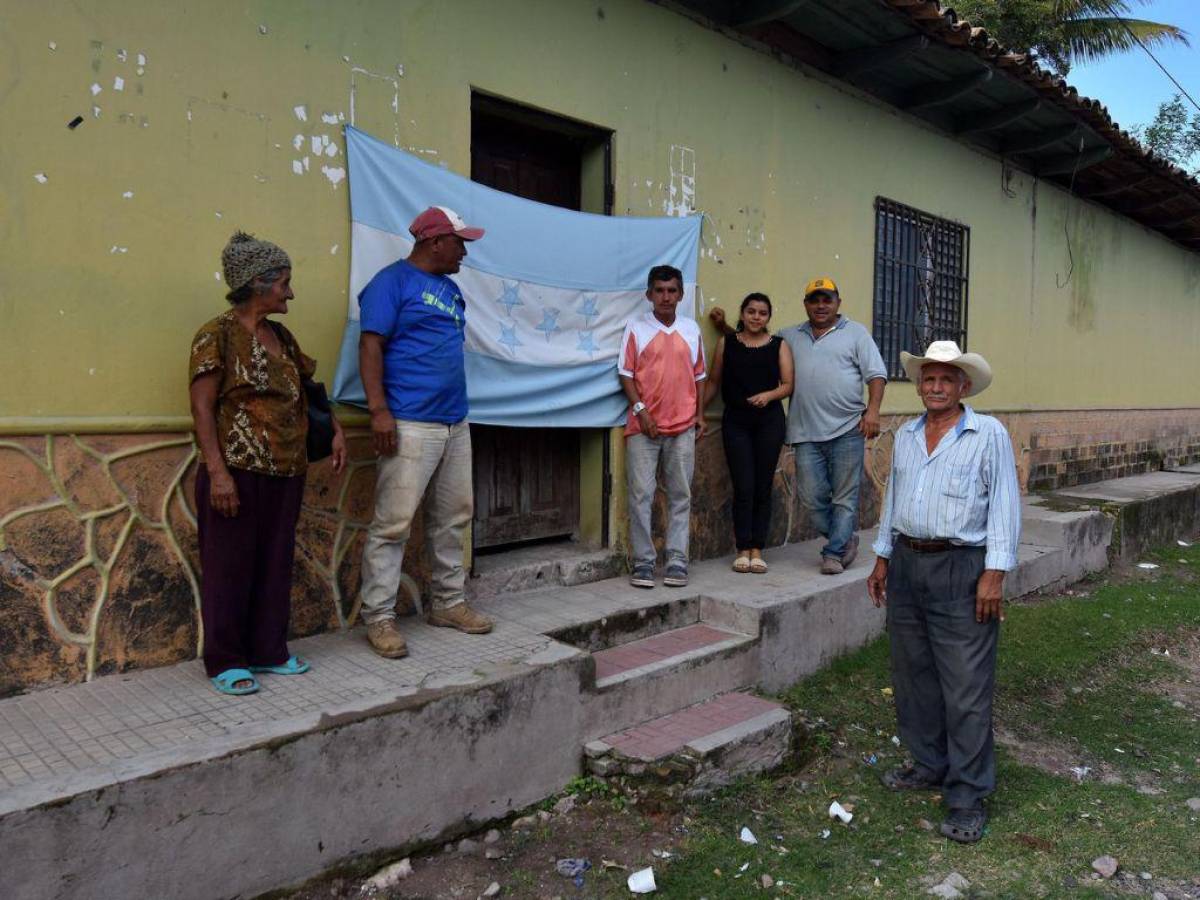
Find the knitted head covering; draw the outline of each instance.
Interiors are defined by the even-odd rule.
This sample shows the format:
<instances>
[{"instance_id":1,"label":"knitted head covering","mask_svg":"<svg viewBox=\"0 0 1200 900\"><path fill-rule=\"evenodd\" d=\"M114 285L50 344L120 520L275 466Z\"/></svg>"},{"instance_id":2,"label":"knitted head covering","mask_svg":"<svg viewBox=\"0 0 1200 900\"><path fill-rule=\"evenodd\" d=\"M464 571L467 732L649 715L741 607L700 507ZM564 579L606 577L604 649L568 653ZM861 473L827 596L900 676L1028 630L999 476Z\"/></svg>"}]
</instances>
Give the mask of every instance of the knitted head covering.
<instances>
[{"instance_id":1,"label":"knitted head covering","mask_svg":"<svg viewBox=\"0 0 1200 900\"><path fill-rule=\"evenodd\" d=\"M225 280L232 293L247 284L257 276L274 269L292 267L288 254L280 247L268 241L256 239L251 235L240 230L234 233L222 252L222 262Z\"/></svg>"}]
</instances>

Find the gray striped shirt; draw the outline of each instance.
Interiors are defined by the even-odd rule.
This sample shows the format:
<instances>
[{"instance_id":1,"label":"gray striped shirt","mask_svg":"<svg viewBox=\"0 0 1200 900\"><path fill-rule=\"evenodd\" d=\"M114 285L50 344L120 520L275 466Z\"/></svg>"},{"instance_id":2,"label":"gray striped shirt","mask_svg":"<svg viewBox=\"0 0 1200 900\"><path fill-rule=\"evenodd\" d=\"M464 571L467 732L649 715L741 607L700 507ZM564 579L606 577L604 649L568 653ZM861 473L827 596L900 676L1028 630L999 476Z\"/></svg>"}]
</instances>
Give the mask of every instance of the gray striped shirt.
<instances>
[{"instance_id":1,"label":"gray striped shirt","mask_svg":"<svg viewBox=\"0 0 1200 900\"><path fill-rule=\"evenodd\" d=\"M1020 496L1012 444L1005 429L996 418L979 414L966 405L955 428L945 434L931 455L927 453L924 429L926 415L904 425L897 434L893 450L892 467L883 501L878 535L873 547L878 557L890 558L897 533L919 540L948 540L957 545L986 547L985 568L1006 571L1016 568L1021 521Z\"/></svg>"}]
</instances>

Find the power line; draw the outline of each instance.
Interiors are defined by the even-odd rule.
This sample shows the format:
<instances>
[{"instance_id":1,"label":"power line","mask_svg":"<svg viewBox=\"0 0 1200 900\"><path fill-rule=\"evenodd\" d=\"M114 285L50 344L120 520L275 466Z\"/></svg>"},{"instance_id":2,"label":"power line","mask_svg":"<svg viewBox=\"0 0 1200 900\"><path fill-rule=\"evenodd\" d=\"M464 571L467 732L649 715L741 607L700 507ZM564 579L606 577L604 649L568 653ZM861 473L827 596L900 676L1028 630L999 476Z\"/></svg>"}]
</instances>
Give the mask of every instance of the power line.
<instances>
[{"instance_id":1,"label":"power line","mask_svg":"<svg viewBox=\"0 0 1200 900\"><path fill-rule=\"evenodd\" d=\"M1104 4L1108 10L1134 41L1152 60L1189 102L1200 112L1200 105L1166 67L1159 60L1149 48L1128 25L1123 16L1117 11L1112 8L1111 2Z\"/></svg>"}]
</instances>

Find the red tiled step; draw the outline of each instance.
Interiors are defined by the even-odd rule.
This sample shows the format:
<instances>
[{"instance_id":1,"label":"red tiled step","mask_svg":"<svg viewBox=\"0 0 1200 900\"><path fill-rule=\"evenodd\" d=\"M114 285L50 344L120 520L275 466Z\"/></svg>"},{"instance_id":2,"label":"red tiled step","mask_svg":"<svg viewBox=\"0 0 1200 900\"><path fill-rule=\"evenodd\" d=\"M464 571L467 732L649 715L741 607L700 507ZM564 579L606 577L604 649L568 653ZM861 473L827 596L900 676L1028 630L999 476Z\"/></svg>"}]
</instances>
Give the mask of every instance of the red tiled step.
<instances>
[{"instance_id":1,"label":"red tiled step","mask_svg":"<svg viewBox=\"0 0 1200 900\"><path fill-rule=\"evenodd\" d=\"M692 743L759 718L786 716L786 710L779 704L742 692L731 692L600 739L601 743L622 756L650 761L675 753Z\"/></svg>"},{"instance_id":2,"label":"red tiled step","mask_svg":"<svg viewBox=\"0 0 1200 900\"><path fill-rule=\"evenodd\" d=\"M694 624L593 653L598 687L634 675L656 670L693 655L698 651L736 645L751 640L747 635L715 628L704 624Z\"/></svg>"}]
</instances>

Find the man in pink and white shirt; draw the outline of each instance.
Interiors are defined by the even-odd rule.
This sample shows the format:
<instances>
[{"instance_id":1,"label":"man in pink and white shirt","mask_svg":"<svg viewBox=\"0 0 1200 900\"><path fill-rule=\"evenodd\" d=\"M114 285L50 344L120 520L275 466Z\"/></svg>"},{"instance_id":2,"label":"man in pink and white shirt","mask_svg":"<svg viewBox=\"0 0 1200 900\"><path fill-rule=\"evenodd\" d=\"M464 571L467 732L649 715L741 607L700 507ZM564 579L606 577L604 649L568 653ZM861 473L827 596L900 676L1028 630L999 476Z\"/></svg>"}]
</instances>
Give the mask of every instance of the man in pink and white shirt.
<instances>
[{"instance_id":1,"label":"man in pink and white shirt","mask_svg":"<svg viewBox=\"0 0 1200 900\"><path fill-rule=\"evenodd\" d=\"M691 490L696 440L704 434L703 395L696 385L707 376L701 332L694 319L677 317L676 309L683 296L682 273L676 268L663 265L650 269L646 296L653 309L635 316L625 328L619 360L620 381L631 406L625 430L632 562L631 585L653 589L656 552L651 531L651 513L660 462L667 499L668 521L665 539L665 586L687 586Z\"/></svg>"}]
</instances>

